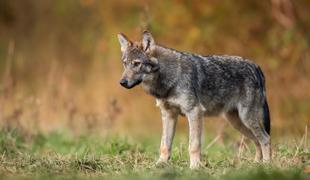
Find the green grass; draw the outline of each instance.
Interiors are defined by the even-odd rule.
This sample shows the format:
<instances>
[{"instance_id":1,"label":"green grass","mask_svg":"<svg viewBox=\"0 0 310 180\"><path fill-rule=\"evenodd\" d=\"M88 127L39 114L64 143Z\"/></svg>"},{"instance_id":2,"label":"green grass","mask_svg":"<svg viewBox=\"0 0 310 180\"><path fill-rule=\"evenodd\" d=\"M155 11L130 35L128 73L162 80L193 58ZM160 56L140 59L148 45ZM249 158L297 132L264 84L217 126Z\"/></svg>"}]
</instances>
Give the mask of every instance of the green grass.
<instances>
[{"instance_id":1,"label":"green grass","mask_svg":"<svg viewBox=\"0 0 310 180\"><path fill-rule=\"evenodd\" d=\"M159 137L131 138L118 136L96 137L90 135L77 137L66 133L53 133L45 135L41 134L33 135L27 135L14 130L1 130L0 135L0 178L13 179L17 178L28 179L83 179L87 178L98 179L191 179L282 179L309 179L310 175L304 173L304 168L309 165L309 147L291 145L287 143L275 144L273 148L274 159L272 164L261 164L253 163L254 150L252 146L244 151L242 160L235 157L238 148L235 142L224 142L224 144L216 143L208 149L204 148L204 153L203 157L205 166L199 170L192 171L188 169L187 139L185 135L178 135L174 144L173 153L170 164L163 167L155 167L154 164L158 155ZM213 139L206 137L205 145Z\"/></svg>"}]
</instances>

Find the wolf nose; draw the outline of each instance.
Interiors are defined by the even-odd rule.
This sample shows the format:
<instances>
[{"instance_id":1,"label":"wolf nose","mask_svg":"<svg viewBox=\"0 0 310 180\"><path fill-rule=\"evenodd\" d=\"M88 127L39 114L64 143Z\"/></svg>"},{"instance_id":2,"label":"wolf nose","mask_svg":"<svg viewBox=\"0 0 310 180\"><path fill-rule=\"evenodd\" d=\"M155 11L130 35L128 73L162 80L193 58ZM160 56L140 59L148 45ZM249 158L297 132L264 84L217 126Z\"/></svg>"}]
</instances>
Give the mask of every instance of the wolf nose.
<instances>
[{"instance_id":1,"label":"wolf nose","mask_svg":"<svg viewBox=\"0 0 310 180\"><path fill-rule=\"evenodd\" d=\"M125 87L127 86L128 81L125 79L121 79L120 82L121 85Z\"/></svg>"}]
</instances>

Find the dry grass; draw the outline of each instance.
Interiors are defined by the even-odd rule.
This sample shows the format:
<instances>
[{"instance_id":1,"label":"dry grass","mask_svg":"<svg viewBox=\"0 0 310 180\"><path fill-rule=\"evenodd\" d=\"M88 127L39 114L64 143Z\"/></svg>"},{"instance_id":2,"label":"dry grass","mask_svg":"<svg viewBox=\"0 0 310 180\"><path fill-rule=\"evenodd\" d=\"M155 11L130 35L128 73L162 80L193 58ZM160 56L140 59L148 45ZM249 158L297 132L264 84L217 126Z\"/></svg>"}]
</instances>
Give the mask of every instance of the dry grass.
<instances>
[{"instance_id":1,"label":"dry grass","mask_svg":"<svg viewBox=\"0 0 310 180\"><path fill-rule=\"evenodd\" d=\"M13 123L16 127L34 131L50 132L58 129L69 128L79 133L88 129L100 129L106 133L107 129L122 131L142 129L149 127L160 128L159 113L154 104L154 100L148 96L139 88L127 92L119 86L118 81L122 71L119 46L116 35L120 30L139 41L141 32L146 26L150 29L159 43L181 50L204 54L229 54L243 56L254 60L264 70L267 82L267 93L270 106L273 131L279 134L287 134L287 127L294 134L301 134L304 126L309 124L310 114L310 86L309 81L310 73L309 34L305 30L309 24L308 0L301 0L289 6L295 14L289 16L289 26L278 18L287 15L277 6L272 6L268 1L259 3L242 0L237 4L227 1L220 2L212 1L207 3L195 1L191 3L186 2L168 1L164 3L155 1L142 1L135 3L130 0L103 1L83 0L79 1L39 2L33 0L21 3L14 0L1 3L0 26L0 94L0 119L2 124Z\"/></svg>"}]
</instances>

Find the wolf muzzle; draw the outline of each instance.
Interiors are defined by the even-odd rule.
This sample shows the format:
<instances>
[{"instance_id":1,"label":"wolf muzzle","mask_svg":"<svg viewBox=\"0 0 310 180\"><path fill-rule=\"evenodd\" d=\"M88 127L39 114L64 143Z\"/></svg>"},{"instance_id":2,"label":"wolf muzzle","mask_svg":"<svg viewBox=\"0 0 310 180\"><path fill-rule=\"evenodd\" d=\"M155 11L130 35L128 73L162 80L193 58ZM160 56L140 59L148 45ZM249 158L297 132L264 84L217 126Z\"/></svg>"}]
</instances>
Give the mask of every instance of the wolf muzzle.
<instances>
[{"instance_id":1,"label":"wolf muzzle","mask_svg":"<svg viewBox=\"0 0 310 180\"><path fill-rule=\"evenodd\" d=\"M126 79L121 79L120 82L120 84L124 87L128 89L130 89L139 84L143 81L141 80L137 80L129 81Z\"/></svg>"}]
</instances>

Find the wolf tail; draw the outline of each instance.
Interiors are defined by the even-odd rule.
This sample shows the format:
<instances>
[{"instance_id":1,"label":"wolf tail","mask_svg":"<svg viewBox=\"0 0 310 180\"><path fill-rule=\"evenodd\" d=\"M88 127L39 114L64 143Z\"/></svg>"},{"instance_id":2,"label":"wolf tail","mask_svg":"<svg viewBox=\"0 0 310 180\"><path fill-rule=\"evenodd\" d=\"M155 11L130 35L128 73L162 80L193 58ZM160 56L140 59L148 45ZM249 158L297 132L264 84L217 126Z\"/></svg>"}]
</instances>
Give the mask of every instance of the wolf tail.
<instances>
[{"instance_id":1,"label":"wolf tail","mask_svg":"<svg viewBox=\"0 0 310 180\"><path fill-rule=\"evenodd\" d=\"M256 71L259 82L259 87L261 91L262 95L263 99L264 97L263 110L263 123L265 130L269 135L270 133L270 116L269 107L267 101L266 93L265 82L265 78L263 73L260 67L258 66L257 65Z\"/></svg>"},{"instance_id":2,"label":"wolf tail","mask_svg":"<svg viewBox=\"0 0 310 180\"><path fill-rule=\"evenodd\" d=\"M270 136L270 118L269 107L266 99L265 98L264 107L263 105L264 113L264 126L266 131Z\"/></svg>"}]
</instances>

